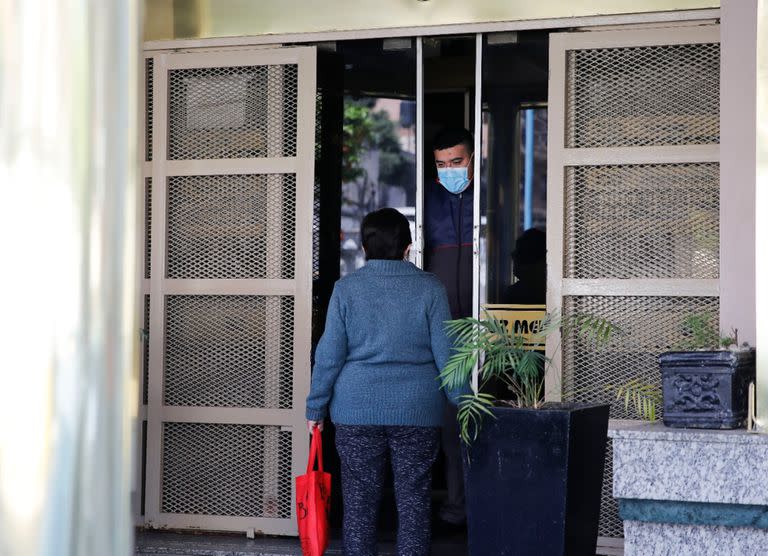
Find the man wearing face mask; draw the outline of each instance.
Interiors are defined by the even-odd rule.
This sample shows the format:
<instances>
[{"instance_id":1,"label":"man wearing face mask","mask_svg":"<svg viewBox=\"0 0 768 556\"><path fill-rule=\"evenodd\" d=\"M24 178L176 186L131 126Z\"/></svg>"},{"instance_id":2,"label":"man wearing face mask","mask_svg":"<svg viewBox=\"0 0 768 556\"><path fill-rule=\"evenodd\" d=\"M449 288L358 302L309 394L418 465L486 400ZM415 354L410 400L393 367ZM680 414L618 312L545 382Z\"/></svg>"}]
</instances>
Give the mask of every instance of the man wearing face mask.
<instances>
[{"instance_id":1,"label":"man wearing face mask","mask_svg":"<svg viewBox=\"0 0 768 556\"><path fill-rule=\"evenodd\" d=\"M473 230L473 200L475 193L473 182L474 141L472 135L464 128L444 128L433 139L433 150L437 171L437 181L425 186L425 270L435 274L446 288L452 319L472 316L472 252ZM440 509L439 518L448 525L462 526L466 519L464 497L463 473L460 451L460 443L456 418L456 407L452 406L446 412L442 435L442 442L445 458L448 498Z\"/></svg>"}]
</instances>

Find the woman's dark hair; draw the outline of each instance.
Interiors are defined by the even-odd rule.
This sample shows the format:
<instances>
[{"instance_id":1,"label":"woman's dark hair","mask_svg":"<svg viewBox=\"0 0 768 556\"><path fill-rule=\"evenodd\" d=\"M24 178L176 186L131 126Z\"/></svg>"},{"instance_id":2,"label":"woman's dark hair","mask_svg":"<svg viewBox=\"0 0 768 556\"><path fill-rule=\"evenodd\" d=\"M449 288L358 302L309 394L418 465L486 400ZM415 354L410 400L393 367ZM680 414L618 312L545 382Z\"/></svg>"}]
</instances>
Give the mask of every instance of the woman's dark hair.
<instances>
[{"instance_id":1,"label":"woman's dark hair","mask_svg":"<svg viewBox=\"0 0 768 556\"><path fill-rule=\"evenodd\" d=\"M405 216L393 208L384 208L367 214L363 219L361 233L363 246L365 250L367 260L375 259L402 260L405 250L412 242L409 224Z\"/></svg>"}]
</instances>

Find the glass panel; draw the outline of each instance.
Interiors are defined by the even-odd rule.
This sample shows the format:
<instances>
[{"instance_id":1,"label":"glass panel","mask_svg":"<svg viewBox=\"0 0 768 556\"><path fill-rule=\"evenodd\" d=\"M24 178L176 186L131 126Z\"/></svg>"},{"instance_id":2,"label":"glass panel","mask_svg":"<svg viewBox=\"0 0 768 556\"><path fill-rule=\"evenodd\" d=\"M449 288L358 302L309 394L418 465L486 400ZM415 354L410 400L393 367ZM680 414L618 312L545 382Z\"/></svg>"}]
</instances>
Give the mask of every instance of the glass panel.
<instances>
[{"instance_id":1,"label":"glass panel","mask_svg":"<svg viewBox=\"0 0 768 556\"><path fill-rule=\"evenodd\" d=\"M478 158L472 155L473 147L476 36L435 37L425 38L423 43L424 107L424 219L424 268L437 276L446 288L453 318L472 316L473 310L473 205L478 188L471 181L460 194L449 191L437 180L436 153L441 165L448 168L466 167L469 179L473 174L473 165Z\"/></svg>"},{"instance_id":2,"label":"glass panel","mask_svg":"<svg viewBox=\"0 0 768 556\"><path fill-rule=\"evenodd\" d=\"M344 62L344 95L340 254L340 275L343 276L361 267L365 262L360 232L363 217L369 212L386 207L396 208L407 217L411 225L412 238L416 237L416 52L414 39L357 40L338 44L338 51Z\"/></svg>"},{"instance_id":3,"label":"glass panel","mask_svg":"<svg viewBox=\"0 0 768 556\"><path fill-rule=\"evenodd\" d=\"M544 105L522 109L518 111L519 129L518 140L520 145L519 154L519 163L522 169L519 180L519 189L520 201L518 227L517 233L521 234L526 230L532 228L546 230L546 210L547 190L546 186L547 168L547 109Z\"/></svg>"},{"instance_id":4,"label":"glass panel","mask_svg":"<svg viewBox=\"0 0 768 556\"><path fill-rule=\"evenodd\" d=\"M481 207L480 303L503 303L544 304L546 299L546 187L548 60L548 34L541 32L499 33L486 36L483 49L483 131L482 182L486 190Z\"/></svg>"},{"instance_id":5,"label":"glass panel","mask_svg":"<svg viewBox=\"0 0 768 556\"><path fill-rule=\"evenodd\" d=\"M416 203L416 173L415 158L416 152L415 101L377 97L354 98L347 95L344 110L344 154L342 176L341 259L341 277L363 266L364 262L360 232L360 227L363 217L368 213L384 207L395 207L407 217L411 225L411 234L415 239Z\"/></svg>"}]
</instances>

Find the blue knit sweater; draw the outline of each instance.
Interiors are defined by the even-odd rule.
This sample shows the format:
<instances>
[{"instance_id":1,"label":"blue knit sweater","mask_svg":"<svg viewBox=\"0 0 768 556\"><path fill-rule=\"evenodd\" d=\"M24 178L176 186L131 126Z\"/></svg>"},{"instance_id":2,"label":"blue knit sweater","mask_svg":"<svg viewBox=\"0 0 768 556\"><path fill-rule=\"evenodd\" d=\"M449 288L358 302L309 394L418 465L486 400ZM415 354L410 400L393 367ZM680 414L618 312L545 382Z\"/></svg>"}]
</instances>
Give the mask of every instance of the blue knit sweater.
<instances>
[{"instance_id":1,"label":"blue knit sweater","mask_svg":"<svg viewBox=\"0 0 768 556\"><path fill-rule=\"evenodd\" d=\"M337 282L329 304L325 330L316 351L310 394L307 399L306 418L312 420L322 420L328 415L328 406L333 423L354 425L442 426L446 395L455 404L463 390L447 392L440 389L439 373L449 357L452 345L444 330L444 322L451 318L445 289L434 275L422 271L408 261L371 260L362 268Z\"/></svg>"}]
</instances>

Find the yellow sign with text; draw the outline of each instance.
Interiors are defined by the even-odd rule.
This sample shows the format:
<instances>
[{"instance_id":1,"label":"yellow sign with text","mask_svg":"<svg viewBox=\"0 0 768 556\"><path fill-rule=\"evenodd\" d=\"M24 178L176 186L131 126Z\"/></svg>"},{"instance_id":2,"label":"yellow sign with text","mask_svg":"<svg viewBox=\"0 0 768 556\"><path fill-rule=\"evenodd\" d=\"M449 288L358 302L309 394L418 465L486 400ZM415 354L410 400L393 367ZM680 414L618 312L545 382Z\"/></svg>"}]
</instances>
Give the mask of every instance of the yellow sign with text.
<instances>
[{"instance_id":1,"label":"yellow sign with text","mask_svg":"<svg viewBox=\"0 0 768 556\"><path fill-rule=\"evenodd\" d=\"M482 306L482 311L493 316L504 323L509 331L523 336L525 341L524 345L526 349L534 349L538 351L544 351L544 347L542 338L536 336L540 330L546 314L546 305L500 304L487 304Z\"/></svg>"}]
</instances>

